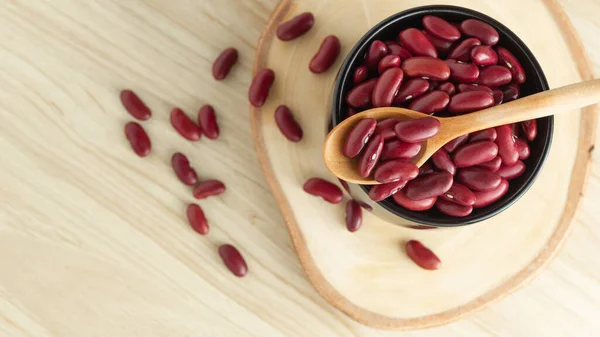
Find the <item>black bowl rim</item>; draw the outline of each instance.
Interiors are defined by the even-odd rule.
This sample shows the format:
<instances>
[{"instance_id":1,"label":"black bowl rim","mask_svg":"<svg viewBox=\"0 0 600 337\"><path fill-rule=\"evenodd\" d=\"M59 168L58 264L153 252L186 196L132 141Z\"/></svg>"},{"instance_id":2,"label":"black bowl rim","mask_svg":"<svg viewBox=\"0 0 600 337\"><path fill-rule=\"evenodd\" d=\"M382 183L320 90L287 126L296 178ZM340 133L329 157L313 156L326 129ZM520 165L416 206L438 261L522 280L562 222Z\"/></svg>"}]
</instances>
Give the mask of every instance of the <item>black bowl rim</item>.
<instances>
[{"instance_id":1,"label":"black bowl rim","mask_svg":"<svg viewBox=\"0 0 600 337\"><path fill-rule=\"evenodd\" d=\"M347 55L338 72L334 87L332 102L332 122L334 127L341 122L341 108L343 103L341 92L344 83L351 78L350 70L358 57L358 51L371 41L372 37L384 30L390 25L404 19L409 16L440 13L445 14L460 14L470 16L488 23L508 37L511 43L519 47L533 66L533 70L543 91L550 89L547 80L539 63L527 45L511 30L496 20L482 13L464 7L448 5L428 5L411 8L394 14L378 23L360 38ZM549 115L545 132L538 132L538 137L541 133L545 134L543 141L544 145L538 160L533 163L534 167L531 175L515 192L513 196L499 204L491 205L489 210L479 215L465 218L451 217L436 220L420 218L422 216L404 213L400 206L392 205L388 199L376 203L387 211L401 218L420 224L438 227L458 227L472 224L486 220L502 212L511 206L523 196L531 187L538 176L547 159L552 142L554 127L554 117ZM364 192L368 194L368 188L363 185L359 185Z\"/></svg>"}]
</instances>

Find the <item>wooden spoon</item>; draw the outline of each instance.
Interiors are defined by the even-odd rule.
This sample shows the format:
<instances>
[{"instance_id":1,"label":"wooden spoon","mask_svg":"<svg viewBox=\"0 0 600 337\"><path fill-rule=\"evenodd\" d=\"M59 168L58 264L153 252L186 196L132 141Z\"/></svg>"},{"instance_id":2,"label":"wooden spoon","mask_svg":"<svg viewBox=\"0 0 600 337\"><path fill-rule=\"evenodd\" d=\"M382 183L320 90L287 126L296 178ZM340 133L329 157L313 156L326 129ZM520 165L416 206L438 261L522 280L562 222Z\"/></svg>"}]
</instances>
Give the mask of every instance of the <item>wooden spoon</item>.
<instances>
[{"instance_id":1,"label":"wooden spoon","mask_svg":"<svg viewBox=\"0 0 600 337\"><path fill-rule=\"evenodd\" d=\"M497 126L539 118L570 111L600 102L600 78L570 85L524 97L517 100L468 114L451 117L439 117L431 116L440 120L441 126L438 134L422 143L421 151L411 160L419 167L425 163L434 153L448 142L461 135ZM326 166L335 176L348 182L369 185L380 184L371 177L364 178L359 175L357 167L358 160L345 157L342 152L343 146L348 134L359 121L366 118L373 118L379 121L393 117L402 120L416 119L426 117L423 113L406 109L394 107L383 107L366 110L354 115L338 124L326 137L323 150L323 156Z\"/></svg>"}]
</instances>

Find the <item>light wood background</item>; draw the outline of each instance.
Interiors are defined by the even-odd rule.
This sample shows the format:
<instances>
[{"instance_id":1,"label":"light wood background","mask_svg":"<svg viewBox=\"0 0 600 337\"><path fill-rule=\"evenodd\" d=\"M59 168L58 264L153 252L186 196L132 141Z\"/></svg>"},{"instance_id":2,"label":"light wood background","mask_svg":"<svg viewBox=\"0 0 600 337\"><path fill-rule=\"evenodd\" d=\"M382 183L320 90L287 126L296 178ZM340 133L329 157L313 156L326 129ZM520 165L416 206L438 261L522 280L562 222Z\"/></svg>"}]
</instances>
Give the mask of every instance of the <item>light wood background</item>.
<instances>
[{"instance_id":1,"label":"light wood background","mask_svg":"<svg viewBox=\"0 0 600 337\"><path fill-rule=\"evenodd\" d=\"M445 336L596 336L600 331L600 238L598 202L600 195L600 160L596 151L588 185L571 237L557 259L530 285L472 317L442 327L412 332L383 332L359 325L328 305L310 286L295 256L283 220L259 168L252 141L246 97L255 44L277 0L75 1L8 0L0 2L0 249L0 336ZM185 223L184 210L192 195L172 174L168 159L175 149L189 155L201 177L222 179L229 187L224 196L201 202L213 227L207 238L194 235ZM117 92L124 87L134 88L153 109L154 119L144 124L153 140L153 155L144 159L136 158L123 140L122 127L129 118L120 105ZM217 142L204 139L194 145L184 140L168 125L168 111L174 104L193 114L203 102L216 107L223 134ZM560 0L585 43L596 68L600 72L600 2L589 0ZM215 248L224 241L238 245L247 258L251 273L244 279L237 279L222 267ZM241 60L227 80L216 84L210 75L210 64L218 52L231 44L240 50Z\"/></svg>"}]
</instances>

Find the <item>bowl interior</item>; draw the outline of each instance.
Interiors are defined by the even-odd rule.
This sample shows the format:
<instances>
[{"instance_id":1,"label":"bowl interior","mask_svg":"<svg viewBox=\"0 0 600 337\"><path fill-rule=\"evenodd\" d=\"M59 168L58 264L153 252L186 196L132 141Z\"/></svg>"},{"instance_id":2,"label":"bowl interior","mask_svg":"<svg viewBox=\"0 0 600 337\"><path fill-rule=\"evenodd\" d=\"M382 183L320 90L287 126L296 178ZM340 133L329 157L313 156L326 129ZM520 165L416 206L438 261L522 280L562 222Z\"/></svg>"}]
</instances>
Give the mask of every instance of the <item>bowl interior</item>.
<instances>
[{"instance_id":1,"label":"bowl interior","mask_svg":"<svg viewBox=\"0 0 600 337\"><path fill-rule=\"evenodd\" d=\"M459 22L466 19L473 18L484 21L493 26L498 32L500 36L499 45L506 48L517 57L526 71L527 79L526 83L521 86L521 97L548 90L548 84L539 64L531 52L521 40L509 29L497 21L481 13L465 8L454 6L433 5L414 8L391 16L375 26L361 38L347 56L338 74L335 85L333 99L332 121L334 126L341 122L345 117L348 107L343 99L352 87L352 77L355 69L360 65L372 41L377 40L396 40L397 35L401 30L412 27L422 28L421 18L426 15L436 15L448 21ZM505 196L487 207L476 209L468 216L460 218L448 216L438 211L435 207L428 211L418 212L408 210L398 205L390 198L377 203L386 210L400 217L422 224L443 227L451 227L472 224L489 218L503 211L515 202L530 188L547 158L552 139L554 118L550 116L538 120L538 135L534 141L529 143L531 154L529 158L525 160L526 172L518 178L510 181L509 190ZM361 185L361 189L367 194L370 187Z\"/></svg>"}]
</instances>

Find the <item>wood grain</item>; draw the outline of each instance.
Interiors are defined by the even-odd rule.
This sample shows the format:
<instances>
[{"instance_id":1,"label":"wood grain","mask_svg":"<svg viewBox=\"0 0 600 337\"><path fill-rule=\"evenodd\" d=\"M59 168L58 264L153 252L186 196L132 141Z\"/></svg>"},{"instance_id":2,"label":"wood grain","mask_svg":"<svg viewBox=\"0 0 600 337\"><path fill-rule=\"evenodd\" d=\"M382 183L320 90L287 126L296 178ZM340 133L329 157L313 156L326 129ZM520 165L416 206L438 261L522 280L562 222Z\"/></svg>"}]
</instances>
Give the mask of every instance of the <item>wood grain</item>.
<instances>
[{"instance_id":1,"label":"wood grain","mask_svg":"<svg viewBox=\"0 0 600 337\"><path fill-rule=\"evenodd\" d=\"M260 169L252 140L246 95L258 39L278 1L273 0L77 1L8 1L0 2L0 274L0 336L78 336L432 336L595 336L600 329L600 260L591 257L600 255L597 202L600 198L600 175L597 151L591 155L594 165L573 233L559 257L531 285L470 318L438 328L402 333L377 331L352 321L322 299L309 283L295 255L284 221ZM213 227L208 237L198 237L187 227L184 217L185 204L192 201L190 191L179 183L169 168L169 157L175 149L187 153L203 178L220 178L228 184L228 192L221 197L201 202ZM136 90L154 111L154 118L145 124L155 144L153 155L139 160L129 149L121 130L128 117L120 105L117 92L125 86ZM223 138L191 144L180 138L168 125L168 110L176 104L192 115L204 102L215 105ZM600 7L592 1L563 0L571 19L583 38L596 70L600 71L600 28L597 24ZM215 247L225 241L239 246L251 267L248 277L239 281L225 270L218 259ZM240 61L226 81L217 84L210 76L210 64L222 49L232 45L240 50Z\"/></svg>"}]
</instances>

